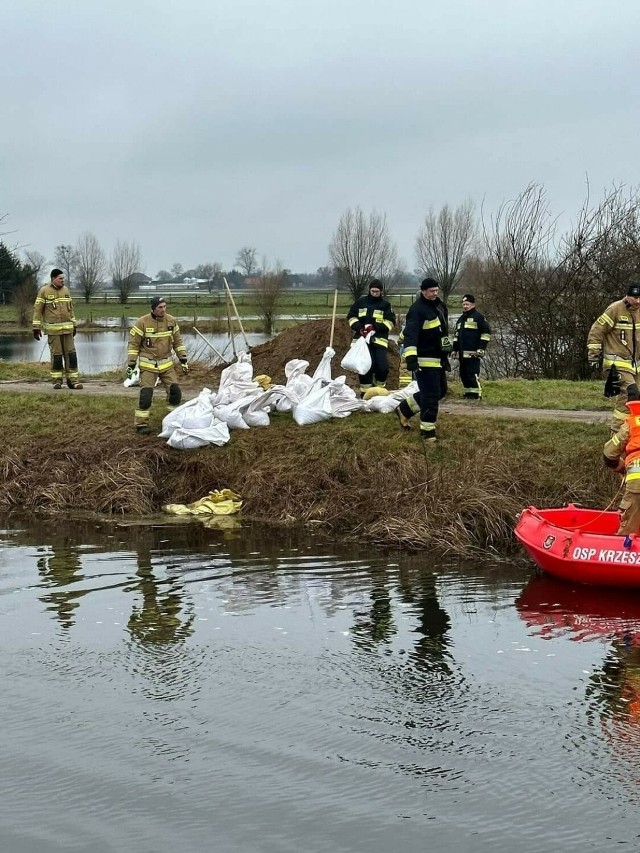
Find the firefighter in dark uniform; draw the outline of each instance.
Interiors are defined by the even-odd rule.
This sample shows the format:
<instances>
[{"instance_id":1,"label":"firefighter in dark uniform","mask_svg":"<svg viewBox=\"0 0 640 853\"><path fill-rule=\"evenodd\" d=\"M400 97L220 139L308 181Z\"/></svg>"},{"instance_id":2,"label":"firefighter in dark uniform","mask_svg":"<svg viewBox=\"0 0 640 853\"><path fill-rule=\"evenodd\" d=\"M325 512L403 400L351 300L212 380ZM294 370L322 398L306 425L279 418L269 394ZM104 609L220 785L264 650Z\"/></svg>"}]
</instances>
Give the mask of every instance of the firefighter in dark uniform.
<instances>
[{"instance_id":1,"label":"firefighter in dark uniform","mask_svg":"<svg viewBox=\"0 0 640 853\"><path fill-rule=\"evenodd\" d=\"M149 434L149 420L154 388L158 377L167 391L167 404L170 411L181 403L182 394L177 378L172 355L173 349L181 364L183 373L188 373L189 369L186 348L181 336L179 326L175 318L166 313L166 302L160 295L151 299L151 312L137 320L130 332L130 340L128 348L128 358L127 377L131 378L138 360L140 372L140 390L138 407L135 412L135 431L142 434Z\"/></svg>"},{"instance_id":2,"label":"firefighter in dark uniform","mask_svg":"<svg viewBox=\"0 0 640 853\"><path fill-rule=\"evenodd\" d=\"M439 283L431 277L422 281L420 294L407 313L404 334L404 354L408 370L415 373L419 391L414 395L402 401L395 411L403 429L409 429L409 419L419 411L421 438L428 442L436 442L436 423L440 401L447 392L446 372L449 368L448 357L454 347L448 335L448 308L439 298Z\"/></svg>"},{"instance_id":3,"label":"firefighter in dark uniform","mask_svg":"<svg viewBox=\"0 0 640 853\"><path fill-rule=\"evenodd\" d=\"M393 330L396 322L396 318L389 302L383 296L383 286L380 280L374 278L369 285L368 294L355 301L349 310L346 317L356 339L360 335L366 336L370 331L375 332L368 344L372 362L371 370L365 375L359 375L359 387L362 395L375 384L376 387L385 387L389 371L388 354L388 346L389 332Z\"/></svg>"},{"instance_id":4,"label":"firefighter in dark uniform","mask_svg":"<svg viewBox=\"0 0 640 853\"><path fill-rule=\"evenodd\" d=\"M491 338L491 330L487 321L483 314L477 310L475 297L471 294L465 294L462 299L462 313L456 322L453 340L453 355L459 357L460 371L460 377L463 387L463 397L467 399L478 400L483 396L479 378L481 361Z\"/></svg>"}]
</instances>

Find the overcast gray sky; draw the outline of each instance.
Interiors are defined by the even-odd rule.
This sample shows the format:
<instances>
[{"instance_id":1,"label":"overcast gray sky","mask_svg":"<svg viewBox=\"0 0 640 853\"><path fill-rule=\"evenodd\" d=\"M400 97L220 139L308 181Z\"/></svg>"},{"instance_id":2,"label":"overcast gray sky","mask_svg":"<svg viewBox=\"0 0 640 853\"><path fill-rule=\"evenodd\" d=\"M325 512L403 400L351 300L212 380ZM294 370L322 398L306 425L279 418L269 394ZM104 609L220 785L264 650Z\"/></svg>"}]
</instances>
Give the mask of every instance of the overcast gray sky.
<instances>
[{"instance_id":1,"label":"overcast gray sky","mask_svg":"<svg viewBox=\"0 0 640 853\"><path fill-rule=\"evenodd\" d=\"M138 241L148 275L179 261L187 268L212 260L230 269L238 249L244 244L296 271L312 271L328 262L327 246L342 212L350 206L385 212L400 253L412 270L414 237L429 206L455 205L470 197L490 211L533 181L544 183L555 211L570 218L583 201L587 174L595 197L612 182L639 185L638 45L640 5L636 0L399 0L389 3L355 0L109 0L4 0L0 21L2 80L2 141L0 167L0 210L15 233L9 238L51 257L57 243L74 243L82 231L93 231L107 252L117 239Z\"/></svg>"}]
</instances>

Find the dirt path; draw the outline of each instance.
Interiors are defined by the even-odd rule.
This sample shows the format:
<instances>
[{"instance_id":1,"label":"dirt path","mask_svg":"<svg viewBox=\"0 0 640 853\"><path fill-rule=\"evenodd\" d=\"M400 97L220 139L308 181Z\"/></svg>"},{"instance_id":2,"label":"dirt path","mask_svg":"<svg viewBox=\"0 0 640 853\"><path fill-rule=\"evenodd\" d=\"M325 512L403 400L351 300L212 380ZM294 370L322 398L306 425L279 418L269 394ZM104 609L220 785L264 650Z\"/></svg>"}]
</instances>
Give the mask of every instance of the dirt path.
<instances>
[{"instance_id":1,"label":"dirt path","mask_svg":"<svg viewBox=\"0 0 640 853\"><path fill-rule=\"evenodd\" d=\"M468 416L484 416L529 419L567 420L591 423L608 423L611 414L606 411L542 409L526 408L516 408L492 406L484 403L444 401L439 408L442 413L461 414ZM71 391L65 387L61 390L54 390L49 382L42 382L29 380L13 381L0 381L0 392L38 393L62 395L67 394L87 394L105 396L129 396L133 400L137 399L138 388L125 388L122 383L110 382L103 380L83 379L83 391ZM202 384L180 381L185 400L195 397L202 388Z\"/></svg>"}]
</instances>

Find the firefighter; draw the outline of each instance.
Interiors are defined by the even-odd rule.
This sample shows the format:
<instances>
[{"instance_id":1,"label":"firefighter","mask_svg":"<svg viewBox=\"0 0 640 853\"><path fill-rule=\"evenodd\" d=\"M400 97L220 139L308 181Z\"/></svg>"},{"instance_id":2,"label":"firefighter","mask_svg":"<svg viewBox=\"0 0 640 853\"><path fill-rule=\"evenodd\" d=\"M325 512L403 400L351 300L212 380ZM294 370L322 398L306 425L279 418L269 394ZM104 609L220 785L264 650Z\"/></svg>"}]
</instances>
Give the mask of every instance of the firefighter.
<instances>
[{"instance_id":1,"label":"firefighter","mask_svg":"<svg viewBox=\"0 0 640 853\"><path fill-rule=\"evenodd\" d=\"M395 328L396 318L388 300L383 297L383 285L379 279L373 279L369 285L368 294L355 301L349 310L346 317L356 339L360 335L366 336L370 331L374 332L368 344L372 362L371 370L365 375L359 375L359 386L362 397L368 389L374 387L385 387L389 371L388 354L389 333Z\"/></svg>"},{"instance_id":2,"label":"firefighter","mask_svg":"<svg viewBox=\"0 0 640 853\"><path fill-rule=\"evenodd\" d=\"M65 374L67 386L74 391L84 388L79 381L77 354L75 347L76 323L71 296L65 284L63 271L55 267L50 274L50 283L40 288L35 299L33 315L33 338L39 342L44 332L47 336L51 359L50 375L53 382L53 388L57 390L62 389L62 381Z\"/></svg>"},{"instance_id":3,"label":"firefighter","mask_svg":"<svg viewBox=\"0 0 640 853\"><path fill-rule=\"evenodd\" d=\"M167 406L170 411L181 403L182 394L177 378L172 355L172 349L180 361L183 373L187 374L189 370L186 348L181 336L179 326L175 318L166 313L166 301L160 295L151 299L151 312L138 319L130 332L130 340L128 348L128 358L127 377L131 379L137 362L140 370L140 389L138 407L135 411L134 421L136 432L143 434L149 434L149 419L154 387L159 377L167 393Z\"/></svg>"},{"instance_id":4,"label":"firefighter","mask_svg":"<svg viewBox=\"0 0 640 853\"><path fill-rule=\"evenodd\" d=\"M625 420L628 414L625 404L627 387L632 383L637 383L640 373L640 283L632 283L628 288L626 296L608 306L592 325L587 339L588 361L593 370L598 369L602 366L606 374L607 384L606 396L617 396L612 418L611 429L615 432Z\"/></svg>"},{"instance_id":5,"label":"firefighter","mask_svg":"<svg viewBox=\"0 0 640 853\"><path fill-rule=\"evenodd\" d=\"M620 505L622 515L618 534L640 534L640 393L636 384L632 383L627 387L626 403L630 413L618 430L604 446L604 461L606 465L625 477L625 489Z\"/></svg>"},{"instance_id":6,"label":"firefighter","mask_svg":"<svg viewBox=\"0 0 640 853\"><path fill-rule=\"evenodd\" d=\"M476 309L476 300L473 294L465 294L462 299L462 313L456 322L453 340L453 356L459 358L460 372L460 377L463 387L463 399L480 400L482 396L482 391L479 379L481 360L485 354L486 348L491 338L491 330L487 321L483 314Z\"/></svg>"},{"instance_id":7,"label":"firefighter","mask_svg":"<svg viewBox=\"0 0 640 853\"><path fill-rule=\"evenodd\" d=\"M409 429L409 420L415 413L420 412L420 435L425 442L437 441L436 424L440 400L447 394L446 372L449 368L448 356L452 351L453 345L448 335L448 308L439 298L439 283L431 278L426 278L421 283L420 294L407 313L404 334L404 354L408 370L415 373L419 389L417 393L401 402L395 411L403 429Z\"/></svg>"}]
</instances>

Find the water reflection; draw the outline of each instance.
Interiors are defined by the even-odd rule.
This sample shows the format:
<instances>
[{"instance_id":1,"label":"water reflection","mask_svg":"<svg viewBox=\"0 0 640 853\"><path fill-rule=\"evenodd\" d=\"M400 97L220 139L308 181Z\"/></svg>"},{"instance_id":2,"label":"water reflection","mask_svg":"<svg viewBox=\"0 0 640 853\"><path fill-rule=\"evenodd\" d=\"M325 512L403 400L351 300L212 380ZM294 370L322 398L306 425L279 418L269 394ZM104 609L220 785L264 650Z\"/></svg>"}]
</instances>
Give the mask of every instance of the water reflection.
<instances>
[{"instance_id":1,"label":"water reflection","mask_svg":"<svg viewBox=\"0 0 640 853\"><path fill-rule=\"evenodd\" d=\"M0 536L0 616L4 628L0 659L6 687L0 736L0 774L11 781L0 802L3 847L11 851L56 849L201 852L212 846L226 851L349 850L377 853L401 846L404 852L461 849L476 853L517 850L534 853L547 846L602 849L635 839L636 769L623 763L611 774L612 737L621 745L635 712L639 666L636 642L571 620L599 614L536 583L526 585L519 567L446 565L431 555L363 554L302 531L275 532L239 522L217 529L176 519L7 522Z\"/></svg>"},{"instance_id":2,"label":"water reflection","mask_svg":"<svg viewBox=\"0 0 640 853\"><path fill-rule=\"evenodd\" d=\"M195 619L192 602L185 606L185 592L178 578L169 579L161 586L160 580L154 573L151 546L144 535L137 547L137 559L136 582L125 587L125 592L137 592L127 626L131 638L142 645L161 645L182 642L193 633L193 624Z\"/></svg>"},{"instance_id":3,"label":"water reflection","mask_svg":"<svg viewBox=\"0 0 640 853\"><path fill-rule=\"evenodd\" d=\"M129 335L127 329L116 329L109 331L78 331L75 339L80 370L83 375L91 375L122 367L125 363ZM30 333L19 332L0 335L0 360L11 363L38 362L49 362L49 349L45 338L37 343ZM211 352L204 342L194 332L184 331L183 335L190 358L198 358L205 360L210 357ZM228 336L221 334L204 335L220 353L232 359L232 350ZM250 346L255 346L269 340L268 336L252 333L247 335ZM236 346L241 347L240 341L236 340Z\"/></svg>"},{"instance_id":4,"label":"water reflection","mask_svg":"<svg viewBox=\"0 0 640 853\"><path fill-rule=\"evenodd\" d=\"M53 532L49 545L37 561L37 565L43 584L60 589L44 595L41 599L47 609L55 615L64 629L69 629L74 623L74 612L79 605L79 599L86 593L82 590L75 590L72 585L82 577L82 564L79 548L69 536Z\"/></svg>"}]
</instances>

